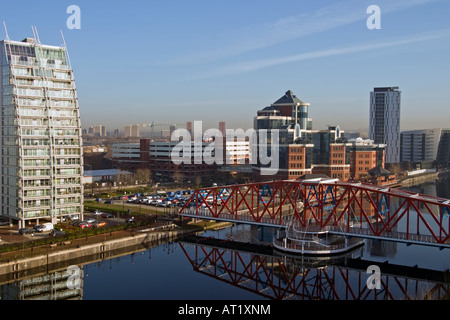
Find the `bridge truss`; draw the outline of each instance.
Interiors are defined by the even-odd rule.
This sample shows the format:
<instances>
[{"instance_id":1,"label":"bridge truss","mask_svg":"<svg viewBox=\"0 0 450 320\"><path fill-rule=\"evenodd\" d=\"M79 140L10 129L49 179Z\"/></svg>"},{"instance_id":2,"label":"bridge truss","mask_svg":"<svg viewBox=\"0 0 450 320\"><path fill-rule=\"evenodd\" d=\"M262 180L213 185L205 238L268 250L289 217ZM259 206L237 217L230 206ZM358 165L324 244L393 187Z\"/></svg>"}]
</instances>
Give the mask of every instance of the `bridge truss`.
<instances>
[{"instance_id":1,"label":"bridge truss","mask_svg":"<svg viewBox=\"0 0 450 320\"><path fill-rule=\"evenodd\" d=\"M361 183L353 183L330 180L317 179L298 181L291 180L266 182L198 189L194 193L179 212L180 216L202 219L209 219L295 229L300 232L315 231L326 231L339 235L386 240L443 247L450 247L450 200L403 190Z\"/></svg>"}]
</instances>

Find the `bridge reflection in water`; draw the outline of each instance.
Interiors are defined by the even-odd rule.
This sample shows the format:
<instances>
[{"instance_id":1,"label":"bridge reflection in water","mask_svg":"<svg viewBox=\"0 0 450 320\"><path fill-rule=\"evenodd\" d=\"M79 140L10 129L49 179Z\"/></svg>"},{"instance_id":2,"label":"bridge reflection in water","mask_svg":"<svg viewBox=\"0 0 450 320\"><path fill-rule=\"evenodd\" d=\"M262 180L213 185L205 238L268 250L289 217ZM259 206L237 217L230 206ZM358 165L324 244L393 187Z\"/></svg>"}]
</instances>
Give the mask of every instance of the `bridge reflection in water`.
<instances>
[{"instance_id":1,"label":"bridge reflection in water","mask_svg":"<svg viewBox=\"0 0 450 320\"><path fill-rule=\"evenodd\" d=\"M448 272L369 261L360 259L361 250L357 250L342 256L323 258L289 255L277 252L272 246L255 245L227 240L194 236L190 236L183 239L179 244L195 271L232 285L258 294L267 299L280 300L440 300L450 299L450 277ZM366 282L372 274L367 273L367 268L372 265L378 266L381 272L379 278L379 289L370 289Z\"/></svg>"}]
</instances>

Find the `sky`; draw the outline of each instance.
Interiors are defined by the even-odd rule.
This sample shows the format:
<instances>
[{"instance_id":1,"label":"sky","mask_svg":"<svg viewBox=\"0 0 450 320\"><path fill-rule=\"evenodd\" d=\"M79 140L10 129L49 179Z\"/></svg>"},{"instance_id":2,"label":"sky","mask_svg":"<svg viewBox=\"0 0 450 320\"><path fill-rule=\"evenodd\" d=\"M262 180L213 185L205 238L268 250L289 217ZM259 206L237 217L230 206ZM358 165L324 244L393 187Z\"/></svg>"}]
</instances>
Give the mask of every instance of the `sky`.
<instances>
[{"instance_id":1,"label":"sky","mask_svg":"<svg viewBox=\"0 0 450 320\"><path fill-rule=\"evenodd\" d=\"M76 82L83 128L98 124L105 124L107 131L124 130L124 125L157 123L162 130L167 123L184 127L187 121L203 121L203 129L218 128L219 121L225 121L228 128L252 128L256 112L279 99L289 89L303 101L310 103L309 115L313 122L313 129L325 129L327 125L338 125L346 131L369 127L369 94L375 87L398 86L401 92L401 130L450 127L450 1L446 0L278 0L172 0L158 1L130 0L126 1L80 0L0 0L0 21L4 21L10 40L20 40L34 35L31 26L36 26L42 44L63 45L61 30L67 45ZM369 29L366 21L373 22L373 11L366 11L371 4L380 8L380 29ZM73 11L66 12L70 5L78 5L80 29L69 29L67 22L73 18ZM6 38L5 29L0 28L0 39Z\"/></svg>"}]
</instances>

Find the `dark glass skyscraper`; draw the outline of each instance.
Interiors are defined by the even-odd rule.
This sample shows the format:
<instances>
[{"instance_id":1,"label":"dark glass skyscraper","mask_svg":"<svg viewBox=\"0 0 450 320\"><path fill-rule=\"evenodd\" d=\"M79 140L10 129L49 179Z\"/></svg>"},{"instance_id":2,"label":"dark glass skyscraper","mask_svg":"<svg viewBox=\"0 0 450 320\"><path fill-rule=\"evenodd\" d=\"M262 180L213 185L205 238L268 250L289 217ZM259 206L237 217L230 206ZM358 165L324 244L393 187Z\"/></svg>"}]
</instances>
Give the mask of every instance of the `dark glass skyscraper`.
<instances>
[{"instance_id":1,"label":"dark glass skyscraper","mask_svg":"<svg viewBox=\"0 0 450 320\"><path fill-rule=\"evenodd\" d=\"M400 163L400 103L401 93L398 89L398 87L383 87L381 88L375 88L373 92L370 95L370 112L369 137L376 144L386 144L386 154L385 159L386 163Z\"/></svg>"}]
</instances>

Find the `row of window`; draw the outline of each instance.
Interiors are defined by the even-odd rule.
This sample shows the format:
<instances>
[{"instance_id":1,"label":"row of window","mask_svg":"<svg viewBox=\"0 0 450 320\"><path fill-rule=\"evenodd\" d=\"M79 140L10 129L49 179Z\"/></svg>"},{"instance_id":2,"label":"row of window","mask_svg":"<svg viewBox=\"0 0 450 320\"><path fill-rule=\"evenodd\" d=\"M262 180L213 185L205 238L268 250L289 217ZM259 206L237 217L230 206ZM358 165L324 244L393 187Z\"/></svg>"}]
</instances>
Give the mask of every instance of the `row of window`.
<instances>
[{"instance_id":1,"label":"row of window","mask_svg":"<svg viewBox=\"0 0 450 320\"><path fill-rule=\"evenodd\" d=\"M298 152L296 153L299 153L303 152L303 147L291 147L290 150L290 152L294 153Z\"/></svg>"},{"instance_id":2,"label":"row of window","mask_svg":"<svg viewBox=\"0 0 450 320\"><path fill-rule=\"evenodd\" d=\"M49 179L34 179L32 180L25 180L23 181L24 187L36 187L47 186L51 186L51 180ZM57 185L78 185L82 182L80 178L57 178L59 179L55 179L56 186Z\"/></svg>"},{"instance_id":3,"label":"row of window","mask_svg":"<svg viewBox=\"0 0 450 320\"><path fill-rule=\"evenodd\" d=\"M12 67L12 73L13 75L18 77L23 76L30 77L51 78L65 80L71 80L71 76L70 71L60 71L48 69L34 68L30 68Z\"/></svg>"},{"instance_id":4,"label":"row of window","mask_svg":"<svg viewBox=\"0 0 450 320\"><path fill-rule=\"evenodd\" d=\"M49 188L46 189L44 188L36 190L24 190L24 197L40 197L51 196L51 189ZM64 188L62 189L57 189L56 192L56 196L67 195L76 194L80 194L81 192L81 188Z\"/></svg>"},{"instance_id":5,"label":"row of window","mask_svg":"<svg viewBox=\"0 0 450 320\"><path fill-rule=\"evenodd\" d=\"M38 199L36 200L25 200L24 203L24 208L45 207L47 207L51 205L51 200L49 199ZM61 198L55 203L60 205L73 204L80 204L81 202L81 198L79 197L71 197L67 198Z\"/></svg>"},{"instance_id":6,"label":"row of window","mask_svg":"<svg viewBox=\"0 0 450 320\"><path fill-rule=\"evenodd\" d=\"M64 82L56 81L56 82L48 80L40 80L22 79L18 79L15 81L15 85L25 86L44 87L48 88L67 89L73 89L71 82Z\"/></svg>"},{"instance_id":7,"label":"row of window","mask_svg":"<svg viewBox=\"0 0 450 320\"><path fill-rule=\"evenodd\" d=\"M40 99L32 98L18 97L16 100L18 105L21 106L29 106L40 107L44 108L46 105L45 99L41 98ZM47 103L50 107L71 108L75 108L76 104L72 101L64 100L48 100ZM12 104L12 100L11 99L9 104L7 105Z\"/></svg>"}]
</instances>

